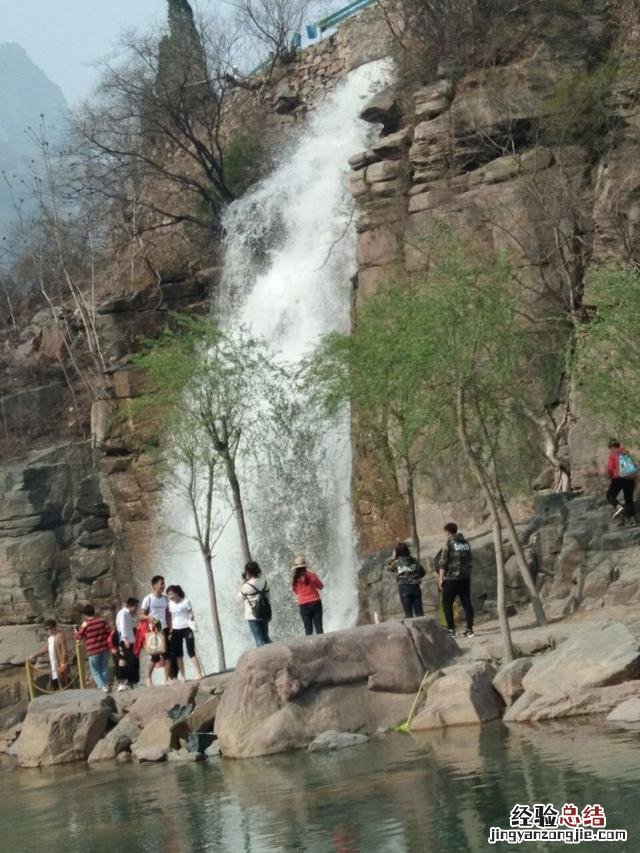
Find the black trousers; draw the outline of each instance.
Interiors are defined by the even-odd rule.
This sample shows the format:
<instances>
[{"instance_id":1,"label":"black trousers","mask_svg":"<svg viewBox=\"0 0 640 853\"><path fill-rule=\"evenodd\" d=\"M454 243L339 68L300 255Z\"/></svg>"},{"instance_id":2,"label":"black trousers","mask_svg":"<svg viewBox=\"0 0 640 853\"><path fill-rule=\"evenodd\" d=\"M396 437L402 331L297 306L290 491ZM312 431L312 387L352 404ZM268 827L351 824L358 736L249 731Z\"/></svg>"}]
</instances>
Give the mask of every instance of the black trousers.
<instances>
[{"instance_id":1,"label":"black trousers","mask_svg":"<svg viewBox=\"0 0 640 853\"><path fill-rule=\"evenodd\" d=\"M410 618L424 615L422 599L422 592L421 587L417 584L403 585L398 587L400 598L404 609L405 617Z\"/></svg>"},{"instance_id":2,"label":"black trousers","mask_svg":"<svg viewBox=\"0 0 640 853\"><path fill-rule=\"evenodd\" d=\"M321 600L304 604L298 606L303 623L305 635L312 635L315 627L315 634L323 634L323 609Z\"/></svg>"},{"instance_id":3,"label":"black trousers","mask_svg":"<svg viewBox=\"0 0 640 853\"><path fill-rule=\"evenodd\" d=\"M459 597L463 609L465 614L467 630L471 631L473 628L473 610L471 602L470 587L470 578L454 579L447 580L446 577L443 584L442 597L443 609L448 629L453 631L455 627L454 622L453 608L456 597Z\"/></svg>"},{"instance_id":4,"label":"black trousers","mask_svg":"<svg viewBox=\"0 0 640 853\"><path fill-rule=\"evenodd\" d=\"M618 507L618 495L622 490L624 499L624 515L629 518L635 517L636 509L634 499L634 491L636 482L635 478L612 478L607 493L607 501L614 507Z\"/></svg>"},{"instance_id":5,"label":"black trousers","mask_svg":"<svg viewBox=\"0 0 640 853\"><path fill-rule=\"evenodd\" d=\"M117 681L121 683L126 683L132 686L138 683L140 674L139 659L134 653L132 648L128 648L121 642L118 653L113 654L114 670ZM121 661L124 661L124 666L119 665Z\"/></svg>"}]
</instances>

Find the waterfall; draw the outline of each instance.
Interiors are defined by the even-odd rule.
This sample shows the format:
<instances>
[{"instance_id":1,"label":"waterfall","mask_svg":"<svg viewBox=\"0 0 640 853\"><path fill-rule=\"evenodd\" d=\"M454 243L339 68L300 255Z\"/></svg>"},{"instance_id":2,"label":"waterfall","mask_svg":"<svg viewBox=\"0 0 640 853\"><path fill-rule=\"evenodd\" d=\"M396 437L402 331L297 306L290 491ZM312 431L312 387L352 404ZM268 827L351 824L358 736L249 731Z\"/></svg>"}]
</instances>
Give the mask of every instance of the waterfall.
<instances>
[{"instance_id":1,"label":"waterfall","mask_svg":"<svg viewBox=\"0 0 640 853\"><path fill-rule=\"evenodd\" d=\"M269 343L275 359L293 366L301 362L325 332L350 328L351 278L356 269L353 203L348 190L349 158L366 147L372 129L357 117L366 99L382 87L390 75L390 62L376 61L354 71L327 98L306 123L298 138L284 151L272 174L229 208L224 221L225 242L223 272L215 311L217 321L229 330L246 328ZM302 553L324 582L325 631L354 625L357 605L356 586L357 565L351 503L351 449L348 411L333 425L318 418L305 418L302 410L286 446L288 470L271 468L269 477L243 478L244 501L249 523L252 552L269 581L274 614L271 633L275 640L301 633L301 625L290 587L290 567L295 556ZM214 568L228 665L234 665L240 653L254 646L237 597L243 564L236 528L232 519L215 547ZM200 627L197 644L207 672L215 669L216 659L207 604L206 584L198 552L188 553L183 540L160 558L167 581L181 583L193 602ZM171 498L165 508L173 520L187 514Z\"/></svg>"}]
</instances>

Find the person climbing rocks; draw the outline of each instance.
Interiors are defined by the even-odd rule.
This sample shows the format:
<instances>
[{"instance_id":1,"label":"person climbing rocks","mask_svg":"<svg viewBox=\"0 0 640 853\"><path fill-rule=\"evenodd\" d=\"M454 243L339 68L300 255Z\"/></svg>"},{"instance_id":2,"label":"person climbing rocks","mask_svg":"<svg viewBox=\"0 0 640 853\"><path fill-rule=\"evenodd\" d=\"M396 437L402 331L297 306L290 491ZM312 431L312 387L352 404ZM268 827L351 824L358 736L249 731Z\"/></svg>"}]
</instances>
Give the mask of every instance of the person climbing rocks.
<instances>
[{"instance_id":1,"label":"person climbing rocks","mask_svg":"<svg viewBox=\"0 0 640 853\"><path fill-rule=\"evenodd\" d=\"M269 597L269 588L258 563L254 561L246 562L242 577L243 581L239 595L244 604L244 614L257 647L272 643L269 635L269 624L271 617L271 607Z\"/></svg>"},{"instance_id":2,"label":"person climbing rocks","mask_svg":"<svg viewBox=\"0 0 640 853\"><path fill-rule=\"evenodd\" d=\"M183 681L186 681L184 658L184 646L186 645L187 654L191 660L196 672L197 678L201 680L204 676L204 671L196 651L194 631L195 623L192 605L180 585L170 585L166 591L169 602L169 610L171 622L171 628L169 632L169 648L172 659Z\"/></svg>"},{"instance_id":3,"label":"person climbing rocks","mask_svg":"<svg viewBox=\"0 0 640 853\"><path fill-rule=\"evenodd\" d=\"M637 465L626 449L620 445L619 441L612 439L608 442L609 452L607 467L607 473L610 483L607 493L607 500L613 508L613 519L619 519L621 527L627 521L635 523L636 513L634 493L638 471ZM618 497L622 490L624 501L624 505L619 504Z\"/></svg>"},{"instance_id":4,"label":"person climbing rocks","mask_svg":"<svg viewBox=\"0 0 640 853\"><path fill-rule=\"evenodd\" d=\"M55 691L62 689L69 683L69 656L64 635L59 629L54 619L45 620L44 626L48 634L47 643L29 659L32 664L41 656L47 655L49 663L51 689Z\"/></svg>"},{"instance_id":5,"label":"person climbing rocks","mask_svg":"<svg viewBox=\"0 0 640 853\"><path fill-rule=\"evenodd\" d=\"M411 554L409 548L405 542L399 542L393 550L391 560L387 565L387 570L395 575L399 594L406 618L418 617L424 615L422 598L421 581L426 574L425 570Z\"/></svg>"},{"instance_id":6,"label":"person climbing rocks","mask_svg":"<svg viewBox=\"0 0 640 853\"><path fill-rule=\"evenodd\" d=\"M116 628L112 635L112 652L116 678L119 683L118 692L134 687L139 681L139 659L135 652L135 638L134 621L139 605L139 599L130 596L116 615Z\"/></svg>"},{"instance_id":7,"label":"person climbing rocks","mask_svg":"<svg viewBox=\"0 0 640 853\"><path fill-rule=\"evenodd\" d=\"M474 615L471 600L470 588L472 564L472 557L470 545L458 529L456 523L450 522L444 526L447 539L440 554L439 563L439 588L442 593L442 604L448 630L452 636L456 636L453 608L456 597L459 598L465 615L466 627L463 636L474 637L473 624Z\"/></svg>"},{"instance_id":8,"label":"person climbing rocks","mask_svg":"<svg viewBox=\"0 0 640 853\"><path fill-rule=\"evenodd\" d=\"M318 591L323 589L324 585L317 575L309 570L304 556L298 556L294 562L292 580L292 589L295 595L304 627L305 635L319 634L323 634L323 605Z\"/></svg>"},{"instance_id":9,"label":"person climbing rocks","mask_svg":"<svg viewBox=\"0 0 640 853\"><path fill-rule=\"evenodd\" d=\"M104 619L97 616L93 605L88 604L81 610L84 618L80 626L74 633L74 638L78 640L84 640L91 674L93 680L96 687L106 693L108 689L109 680L108 667L110 652L110 643L111 629Z\"/></svg>"},{"instance_id":10,"label":"person climbing rocks","mask_svg":"<svg viewBox=\"0 0 640 853\"><path fill-rule=\"evenodd\" d=\"M163 664L165 685L169 683L172 677L168 637L171 621L169 610L169 601L165 593L165 578L157 574L151 580L152 592L142 600L140 621L147 623L148 628L161 631L165 638L165 652L151 655L146 677L146 686L152 686L152 677L155 666L162 660Z\"/></svg>"}]
</instances>

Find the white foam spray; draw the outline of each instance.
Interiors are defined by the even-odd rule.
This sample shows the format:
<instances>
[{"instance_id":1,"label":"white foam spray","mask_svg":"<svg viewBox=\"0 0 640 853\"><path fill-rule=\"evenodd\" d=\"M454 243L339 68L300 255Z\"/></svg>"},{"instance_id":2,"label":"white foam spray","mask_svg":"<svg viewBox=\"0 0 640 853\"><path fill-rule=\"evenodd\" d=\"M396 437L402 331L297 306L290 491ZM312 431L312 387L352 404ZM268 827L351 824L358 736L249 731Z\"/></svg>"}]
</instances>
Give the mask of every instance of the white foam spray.
<instances>
[{"instance_id":1,"label":"white foam spray","mask_svg":"<svg viewBox=\"0 0 640 853\"><path fill-rule=\"evenodd\" d=\"M349 158L366 147L372 129L357 117L366 99L381 88L391 75L390 62L378 61L355 70L320 106L269 177L229 208L225 220L225 254L216 319L230 331L244 326L268 342L278 360L295 365L309 353L324 333L350 328L351 279L356 269L353 205L348 189ZM289 583L291 558L303 552L324 582L325 631L354 625L356 613L356 556L351 501L351 458L349 417L347 412L332 426L319 419L302 424L287 450L291 466L283 477L274 470L266 482L244 477L244 500L248 518L253 558L259 561L270 583L274 612L271 635L278 640L302 631ZM243 563L236 529L231 521L216 546L214 562L228 665L233 665L241 653L254 645L237 599ZM207 672L215 669L216 656L211 633L204 576L197 551L172 539L161 560L167 580L180 583L193 601L200 626L198 645ZM177 518L188 516L172 496L165 507L175 528Z\"/></svg>"}]
</instances>

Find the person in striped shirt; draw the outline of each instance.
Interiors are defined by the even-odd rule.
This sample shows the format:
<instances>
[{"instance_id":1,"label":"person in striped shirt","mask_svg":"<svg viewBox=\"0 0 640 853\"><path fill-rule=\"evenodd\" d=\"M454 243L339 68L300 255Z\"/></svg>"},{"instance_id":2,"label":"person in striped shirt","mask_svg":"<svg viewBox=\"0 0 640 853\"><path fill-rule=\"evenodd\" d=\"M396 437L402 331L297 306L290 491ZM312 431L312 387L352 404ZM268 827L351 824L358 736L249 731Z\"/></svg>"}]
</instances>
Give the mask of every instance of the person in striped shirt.
<instances>
[{"instance_id":1,"label":"person in striped shirt","mask_svg":"<svg viewBox=\"0 0 640 853\"><path fill-rule=\"evenodd\" d=\"M91 675L96 687L104 692L108 692L109 677L108 672L108 664L110 653L110 639L111 629L105 620L96 616L94 606L89 604L82 609L84 619L81 625L74 633L74 638L85 642Z\"/></svg>"}]
</instances>

